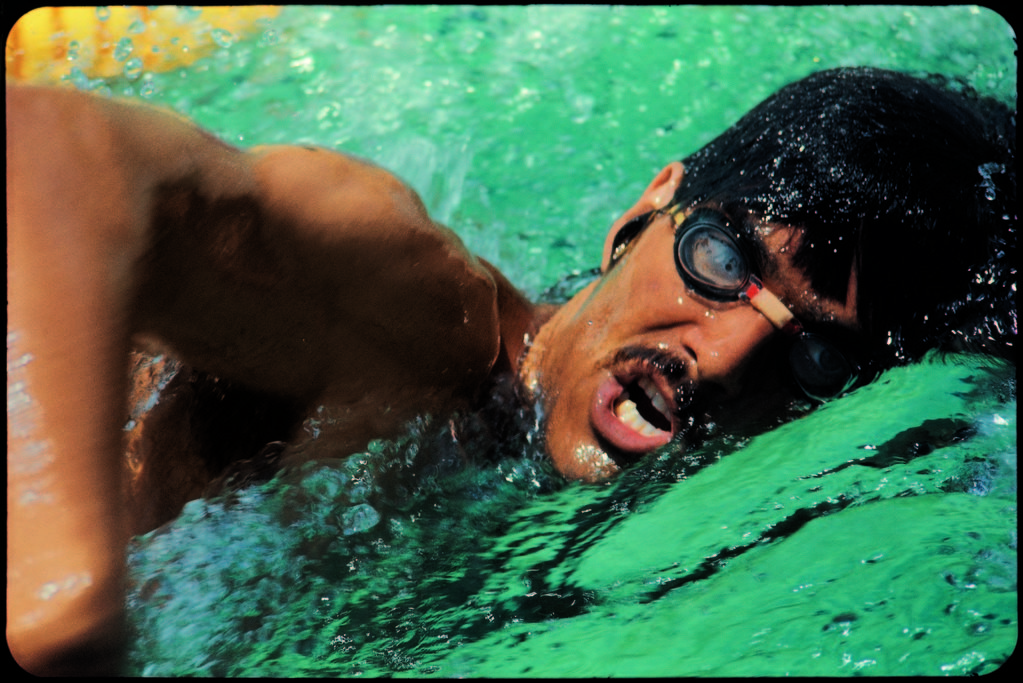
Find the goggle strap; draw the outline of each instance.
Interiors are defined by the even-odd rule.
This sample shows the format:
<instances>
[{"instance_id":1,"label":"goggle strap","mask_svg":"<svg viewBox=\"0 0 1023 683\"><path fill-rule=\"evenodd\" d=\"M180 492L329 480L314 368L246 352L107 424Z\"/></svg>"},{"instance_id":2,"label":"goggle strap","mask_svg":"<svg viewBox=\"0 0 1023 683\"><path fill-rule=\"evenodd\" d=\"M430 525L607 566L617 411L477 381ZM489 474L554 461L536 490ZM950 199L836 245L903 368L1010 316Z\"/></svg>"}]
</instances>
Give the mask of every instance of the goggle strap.
<instances>
[{"instance_id":1,"label":"goggle strap","mask_svg":"<svg viewBox=\"0 0 1023 683\"><path fill-rule=\"evenodd\" d=\"M740 294L741 298L747 299L753 307L763 315L778 329L788 334L798 334L801 330L801 326L791 311L773 294L763 287L762 283L754 276L750 276L747 288Z\"/></svg>"},{"instance_id":2,"label":"goggle strap","mask_svg":"<svg viewBox=\"0 0 1023 683\"><path fill-rule=\"evenodd\" d=\"M675 204L674 206L662 211L664 211L670 215L677 228L681 227L682 223L685 221L685 217L682 213L682 204Z\"/></svg>"}]
</instances>

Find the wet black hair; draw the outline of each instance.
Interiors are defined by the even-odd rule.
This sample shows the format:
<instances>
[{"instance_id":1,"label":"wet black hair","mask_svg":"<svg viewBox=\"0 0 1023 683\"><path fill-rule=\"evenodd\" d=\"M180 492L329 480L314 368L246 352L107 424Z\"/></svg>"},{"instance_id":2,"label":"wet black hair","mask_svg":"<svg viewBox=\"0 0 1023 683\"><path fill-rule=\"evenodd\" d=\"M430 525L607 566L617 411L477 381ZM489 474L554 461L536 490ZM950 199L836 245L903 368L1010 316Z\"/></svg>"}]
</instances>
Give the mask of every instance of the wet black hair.
<instances>
[{"instance_id":1,"label":"wet black hair","mask_svg":"<svg viewBox=\"0 0 1023 683\"><path fill-rule=\"evenodd\" d=\"M1015 360L1016 314L1016 263L1015 110L960 83L938 76L919 76L859 66L817 72L776 92L705 147L683 160L687 173L674 198L685 207L714 203L749 230L751 216L803 228L803 241L793 258L817 292L844 303L851 267L857 267L857 304L866 352L876 370L919 359L929 349L979 351Z\"/></svg>"}]
</instances>

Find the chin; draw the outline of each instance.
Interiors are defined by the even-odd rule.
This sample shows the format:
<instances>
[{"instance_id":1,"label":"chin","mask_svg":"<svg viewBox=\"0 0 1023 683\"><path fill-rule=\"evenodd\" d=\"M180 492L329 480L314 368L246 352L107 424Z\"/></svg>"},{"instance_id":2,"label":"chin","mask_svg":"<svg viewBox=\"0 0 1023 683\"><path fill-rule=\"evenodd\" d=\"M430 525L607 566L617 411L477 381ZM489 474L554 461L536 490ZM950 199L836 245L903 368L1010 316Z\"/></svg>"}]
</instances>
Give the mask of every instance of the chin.
<instances>
[{"instance_id":1,"label":"chin","mask_svg":"<svg viewBox=\"0 0 1023 683\"><path fill-rule=\"evenodd\" d=\"M592 437L588 438L577 434L559 434L560 429L547 430L547 450L557 471L568 480L577 480L589 483L601 482L612 478L621 471L621 467L607 451L598 445Z\"/></svg>"},{"instance_id":2,"label":"chin","mask_svg":"<svg viewBox=\"0 0 1023 683\"><path fill-rule=\"evenodd\" d=\"M620 472L620 468L608 454L596 445L580 444L566 452L552 455L556 469L566 478L572 480L578 480L588 483L596 483L612 478Z\"/></svg>"}]
</instances>

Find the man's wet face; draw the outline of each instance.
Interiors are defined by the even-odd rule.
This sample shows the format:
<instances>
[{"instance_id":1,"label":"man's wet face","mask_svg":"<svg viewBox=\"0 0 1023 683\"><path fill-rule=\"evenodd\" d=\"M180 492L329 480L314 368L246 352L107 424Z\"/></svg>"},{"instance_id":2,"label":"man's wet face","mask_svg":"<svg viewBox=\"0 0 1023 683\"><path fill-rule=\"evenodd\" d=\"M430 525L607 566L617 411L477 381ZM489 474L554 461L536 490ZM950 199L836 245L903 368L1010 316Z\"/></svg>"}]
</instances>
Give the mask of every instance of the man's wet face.
<instances>
[{"instance_id":1,"label":"man's wet face","mask_svg":"<svg viewBox=\"0 0 1023 683\"><path fill-rule=\"evenodd\" d=\"M675 441L684 447L694 424L703 419L704 410L752 391L750 378L763 372L750 372L753 362L785 362L782 356L769 354L780 334L763 315L745 301L714 302L690 290L679 277L673 255L675 226L668 216L659 215L632 243L612 267L605 247L605 275L574 297L541 328L523 370L524 379L540 391L547 419L547 448L560 472L569 477L592 481L608 477L634 458ZM852 277L847 306L813 294L803 273L790 264L801 233L785 226L766 225L756 233L769 262L761 276L765 285L799 317L814 320L826 319L850 328L856 327L855 282ZM613 226L608 244L629 218L650 209L642 201ZM760 380L757 392L769 391Z\"/></svg>"}]
</instances>

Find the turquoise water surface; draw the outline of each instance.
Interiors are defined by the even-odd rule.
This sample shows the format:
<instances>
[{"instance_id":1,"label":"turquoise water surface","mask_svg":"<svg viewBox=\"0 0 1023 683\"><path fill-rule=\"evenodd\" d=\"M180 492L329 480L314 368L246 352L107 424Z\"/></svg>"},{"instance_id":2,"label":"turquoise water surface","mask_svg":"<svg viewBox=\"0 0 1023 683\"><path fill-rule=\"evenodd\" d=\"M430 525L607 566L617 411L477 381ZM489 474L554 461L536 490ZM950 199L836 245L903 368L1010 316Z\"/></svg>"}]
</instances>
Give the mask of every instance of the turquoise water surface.
<instances>
[{"instance_id":1,"label":"turquoise water surface","mask_svg":"<svg viewBox=\"0 0 1023 683\"><path fill-rule=\"evenodd\" d=\"M424 417L402 439L379 443L347 460L285 474L273 483L189 505L179 520L136 541L131 552L132 673L147 675L678 676L971 674L995 671L1014 650L1018 634L1015 368L957 355L898 369L846 397L754 438L719 438L695 454L656 454L606 486L564 484L543 459L533 412L520 410L516 435L499 444L467 441L471 465L464 465L443 426ZM289 7L254 36L222 39L223 49L185 70L76 84L171 106L234 144L295 143L326 145L373 159L414 185L432 212L534 296L568 273L597 265L605 232L665 163L692 153L778 87L820 68L863 64L960 76L986 94L1015 98L1014 36L1006 21L988 9L971 7Z\"/></svg>"}]
</instances>

